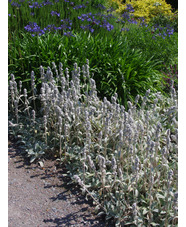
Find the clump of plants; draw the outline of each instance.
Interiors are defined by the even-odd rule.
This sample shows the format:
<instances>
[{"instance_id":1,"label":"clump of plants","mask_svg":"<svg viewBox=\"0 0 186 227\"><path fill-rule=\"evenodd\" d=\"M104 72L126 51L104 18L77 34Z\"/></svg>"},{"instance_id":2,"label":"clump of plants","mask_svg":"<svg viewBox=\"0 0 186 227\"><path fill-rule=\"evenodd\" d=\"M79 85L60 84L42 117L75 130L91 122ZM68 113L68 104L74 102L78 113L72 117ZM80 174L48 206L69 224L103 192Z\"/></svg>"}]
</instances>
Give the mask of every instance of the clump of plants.
<instances>
[{"instance_id":1,"label":"clump of plants","mask_svg":"<svg viewBox=\"0 0 186 227\"><path fill-rule=\"evenodd\" d=\"M173 14L169 15L159 14L151 19L150 22L151 24L161 26L167 27L168 26L174 29L174 32L178 32L178 11L175 11Z\"/></svg>"},{"instance_id":2,"label":"clump of plants","mask_svg":"<svg viewBox=\"0 0 186 227\"><path fill-rule=\"evenodd\" d=\"M34 72L31 73L31 89L30 93L22 86L22 82L17 83L13 74L9 82L9 131L20 139L19 143L24 147L32 163L37 159L42 159L44 154L57 155L60 162L66 165L69 175L73 182L77 182L88 197L92 197L99 215L106 214L107 219L114 218L116 226L176 226L178 222L178 207L177 203L178 195L177 181L178 177L177 168L178 151L177 106L177 94L172 85L169 99L158 93L151 94L148 89L144 97L137 95L133 103L128 101L129 111L117 103L117 94L112 96L111 101L98 99L95 80L91 77L89 69L89 61L80 69L75 62L71 76L68 69L63 70L63 64L59 63L59 70L53 62L53 72L49 66L46 71L41 65L40 69L42 86L39 93L36 86Z\"/></svg>"},{"instance_id":3,"label":"clump of plants","mask_svg":"<svg viewBox=\"0 0 186 227\"><path fill-rule=\"evenodd\" d=\"M118 8L116 11L116 12L121 13L125 12L128 6L131 5L132 9L133 7L133 12L131 11L132 15L133 13L134 18L139 18L144 17L147 22L149 22L151 18L156 17L154 16L161 15L170 16L173 14L172 11L171 5L167 4L165 0L126 0L124 4L123 1L119 0L111 0L116 3L117 3L118 7Z\"/></svg>"},{"instance_id":4,"label":"clump of plants","mask_svg":"<svg viewBox=\"0 0 186 227\"><path fill-rule=\"evenodd\" d=\"M169 67L165 67L163 71L162 70L163 77L164 75L163 80L164 86L166 91L169 91L172 85L172 81L174 81L174 87L177 91L178 89L178 67L175 63L175 65L170 65Z\"/></svg>"},{"instance_id":5,"label":"clump of plants","mask_svg":"<svg viewBox=\"0 0 186 227\"><path fill-rule=\"evenodd\" d=\"M59 1L55 0L34 2L16 0L13 2L9 0L9 42L8 49L9 53L8 60L9 75L14 74L16 82L21 79L24 86L29 91L29 87L30 79L29 74L32 69L36 74L35 82L38 86L41 82L37 76L39 73L39 67L42 63L44 69L54 61L58 64L62 61L65 68L67 67L71 70L74 62L81 63L88 59L97 85L98 96L102 98L105 96L110 100L114 93L118 94L119 103L127 107L127 100L133 100L137 94L144 95L146 90L150 88L152 92L163 91L161 70L163 61L168 67L168 65L177 63L177 34L172 26L174 23L171 22L171 26L160 25L158 17L152 24L147 24L144 18L136 18L132 16L135 12L132 4L127 4L124 12L119 17L115 12L116 7L109 4L102 0L96 1L83 2L79 0L73 1Z\"/></svg>"}]
</instances>

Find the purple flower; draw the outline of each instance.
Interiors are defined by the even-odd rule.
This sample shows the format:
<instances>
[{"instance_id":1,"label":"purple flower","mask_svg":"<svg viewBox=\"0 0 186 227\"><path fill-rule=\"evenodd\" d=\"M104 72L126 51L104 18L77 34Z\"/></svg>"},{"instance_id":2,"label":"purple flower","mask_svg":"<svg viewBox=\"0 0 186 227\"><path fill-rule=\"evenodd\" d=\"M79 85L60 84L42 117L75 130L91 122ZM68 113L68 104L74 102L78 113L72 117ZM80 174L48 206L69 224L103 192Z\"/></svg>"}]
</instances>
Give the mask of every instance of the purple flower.
<instances>
[{"instance_id":1,"label":"purple flower","mask_svg":"<svg viewBox=\"0 0 186 227\"><path fill-rule=\"evenodd\" d=\"M154 25L151 29L151 33L156 33L156 35L162 37L164 40L166 36L169 36L170 38L170 34L171 36L174 32L174 29L168 25L166 27L162 27L162 26L155 24L157 25Z\"/></svg>"},{"instance_id":2,"label":"purple flower","mask_svg":"<svg viewBox=\"0 0 186 227\"><path fill-rule=\"evenodd\" d=\"M45 34L45 31L41 29L39 34L42 34L40 35Z\"/></svg>"},{"instance_id":3,"label":"purple flower","mask_svg":"<svg viewBox=\"0 0 186 227\"><path fill-rule=\"evenodd\" d=\"M91 18L87 18L87 21L90 22L93 20Z\"/></svg>"},{"instance_id":4,"label":"purple flower","mask_svg":"<svg viewBox=\"0 0 186 227\"><path fill-rule=\"evenodd\" d=\"M130 23L133 24L138 24L138 22L136 20L132 19L127 21Z\"/></svg>"},{"instance_id":5,"label":"purple flower","mask_svg":"<svg viewBox=\"0 0 186 227\"><path fill-rule=\"evenodd\" d=\"M86 21L91 23L88 25L83 26L82 24L81 28L84 29L86 29L90 31L90 32L94 32L95 28L96 27L91 27L95 25L100 25L98 26L106 29L109 31L111 31L114 27L113 25L108 22L106 18L114 17L113 16L112 14L106 15L100 13L94 14L93 14L90 12L91 13L83 14L80 16L78 16L78 19L82 21ZM101 20L96 19L95 17L101 18L99 19Z\"/></svg>"},{"instance_id":6,"label":"purple flower","mask_svg":"<svg viewBox=\"0 0 186 227\"><path fill-rule=\"evenodd\" d=\"M39 2L35 2L31 5L29 5L29 8L39 8L43 7L43 5L38 3Z\"/></svg>"},{"instance_id":7,"label":"purple flower","mask_svg":"<svg viewBox=\"0 0 186 227\"><path fill-rule=\"evenodd\" d=\"M121 31L129 31L129 28L122 28Z\"/></svg>"},{"instance_id":8,"label":"purple flower","mask_svg":"<svg viewBox=\"0 0 186 227\"><path fill-rule=\"evenodd\" d=\"M48 0L46 0L41 3L45 6L46 5L53 5L53 3ZM57 2L59 2L59 0L54 1Z\"/></svg>"},{"instance_id":9,"label":"purple flower","mask_svg":"<svg viewBox=\"0 0 186 227\"><path fill-rule=\"evenodd\" d=\"M101 9L106 10L106 7L101 4L98 4L97 7Z\"/></svg>"},{"instance_id":10,"label":"purple flower","mask_svg":"<svg viewBox=\"0 0 186 227\"><path fill-rule=\"evenodd\" d=\"M139 17L138 19L142 21L140 22L145 22L145 18L144 17Z\"/></svg>"},{"instance_id":11,"label":"purple flower","mask_svg":"<svg viewBox=\"0 0 186 227\"><path fill-rule=\"evenodd\" d=\"M69 36L75 37L72 33L71 31L67 31L69 32L64 32L64 34L62 35L66 36L71 37Z\"/></svg>"},{"instance_id":12,"label":"purple flower","mask_svg":"<svg viewBox=\"0 0 186 227\"><path fill-rule=\"evenodd\" d=\"M127 4L127 6L126 10L129 12L134 12L134 9L131 4Z\"/></svg>"},{"instance_id":13,"label":"purple flower","mask_svg":"<svg viewBox=\"0 0 186 227\"><path fill-rule=\"evenodd\" d=\"M94 24L98 25L102 22L99 20L93 19L92 24Z\"/></svg>"},{"instance_id":14,"label":"purple flower","mask_svg":"<svg viewBox=\"0 0 186 227\"><path fill-rule=\"evenodd\" d=\"M113 16L113 14L109 13L111 14L106 15L102 15L106 18L115 18L117 17Z\"/></svg>"},{"instance_id":15,"label":"purple flower","mask_svg":"<svg viewBox=\"0 0 186 227\"><path fill-rule=\"evenodd\" d=\"M8 14L9 17L11 17L11 14Z\"/></svg>"},{"instance_id":16,"label":"purple flower","mask_svg":"<svg viewBox=\"0 0 186 227\"><path fill-rule=\"evenodd\" d=\"M51 14L52 16L57 15L59 17L60 17L60 13L59 13L56 11L51 11Z\"/></svg>"},{"instance_id":17,"label":"purple flower","mask_svg":"<svg viewBox=\"0 0 186 227\"><path fill-rule=\"evenodd\" d=\"M92 25L84 25L86 26L82 25L79 27L82 28L84 30L89 30L92 34L94 31L94 29L90 26Z\"/></svg>"},{"instance_id":18,"label":"purple flower","mask_svg":"<svg viewBox=\"0 0 186 227\"><path fill-rule=\"evenodd\" d=\"M122 18L128 20L130 19L130 14L128 12L124 12L122 15Z\"/></svg>"},{"instance_id":19,"label":"purple flower","mask_svg":"<svg viewBox=\"0 0 186 227\"><path fill-rule=\"evenodd\" d=\"M163 35L166 36L167 36L166 32L164 32Z\"/></svg>"},{"instance_id":20,"label":"purple flower","mask_svg":"<svg viewBox=\"0 0 186 227\"><path fill-rule=\"evenodd\" d=\"M172 36L174 32L174 28L170 28L170 30L168 27L167 32L170 37L171 34Z\"/></svg>"},{"instance_id":21,"label":"purple flower","mask_svg":"<svg viewBox=\"0 0 186 227\"><path fill-rule=\"evenodd\" d=\"M61 21L63 24L59 27L64 30L68 29L71 30L72 22L70 19L62 19Z\"/></svg>"},{"instance_id":22,"label":"purple flower","mask_svg":"<svg viewBox=\"0 0 186 227\"><path fill-rule=\"evenodd\" d=\"M44 34L46 32L40 28L37 24L38 23L33 22L29 22L29 24L28 25L24 27L26 31L31 32L29 33L33 33L30 35L35 36L34 32L35 33L36 33L40 35Z\"/></svg>"},{"instance_id":23,"label":"purple flower","mask_svg":"<svg viewBox=\"0 0 186 227\"><path fill-rule=\"evenodd\" d=\"M107 23L104 27L109 31L113 30L114 26L108 23Z\"/></svg>"},{"instance_id":24,"label":"purple flower","mask_svg":"<svg viewBox=\"0 0 186 227\"><path fill-rule=\"evenodd\" d=\"M89 29L92 34L94 31L94 30L91 26L90 29Z\"/></svg>"},{"instance_id":25,"label":"purple flower","mask_svg":"<svg viewBox=\"0 0 186 227\"><path fill-rule=\"evenodd\" d=\"M52 17L55 13L54 11L51 11L51 12Z\"/></svg>"},{"instance_id":26,"label":"purple flower","mask_svg":"<svg viewBox=\"0 0 186 227\"><path fill-rule=\"evenodd\" d=\"M48 26L44 28L44 31L55 31L59 29L53 24L52 25L48 25ZM61 28L60 27L60 29L61 29Z\"/></svg>"},{"instance_id":27,"label":"purple flower","mask_svg":"<svg viewBox=\"0 0 186 227\"><path fill-rule=\"evenodd\" d=\"M20 8L21 6L22 5L17 3L17 2L13 2L10 4L14 7L16 7Z\"/></svg>"},{"instance_id":28,"label":"purple flower","mask_svg":"<svg viewBox=\"0 0 186 227\"><path fill-rule=\"evenodd\" d=\"M33 22L29 22L29 24L23 28L26 28L24 29L30 32L36 31L40 29L40 27L36 24L38 23Z\"/></svg>"},{"instance_id":29,"label":"purple flower","mask_svg":"<svg viewBox=\"0 0 186 227\"><path fill-rule=\"evenodd\" d=\"M141 22L140 21L140 26L144 27L148 27L148 24L146 24L145 19L144 17L140 17L138 18Z\"/></svg>"},{"instance_id":30,"label":"purple flower","mask_svg":"<svg viewBox=\"0 0 186 227\"><path fill-rule=\"evenodd\" d=\"M82 28L84 31L86 28L86 26L82 25L79 27Z\"/></svg>"},{"instance_id":31,"label":"purple flower","mask_svg":"<svg viewBox=\"0 0 186 227\"><path fill-rule=\"evenodd\" d=\"M78 5L73 7L73 9L77 10L76 9L86 8L86 7L83 3L82 5Z\"/></svg>"}]
</instances>

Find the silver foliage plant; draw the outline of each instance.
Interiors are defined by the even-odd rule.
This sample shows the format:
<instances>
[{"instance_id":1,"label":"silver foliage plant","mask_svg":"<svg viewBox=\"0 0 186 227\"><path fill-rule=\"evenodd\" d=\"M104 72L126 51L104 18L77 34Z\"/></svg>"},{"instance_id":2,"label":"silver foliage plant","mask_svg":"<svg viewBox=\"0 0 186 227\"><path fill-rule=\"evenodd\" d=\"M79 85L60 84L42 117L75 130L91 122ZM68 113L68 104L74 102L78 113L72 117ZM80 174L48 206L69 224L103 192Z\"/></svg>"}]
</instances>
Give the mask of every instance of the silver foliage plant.
<instances>
[{"instance_id":1,"label":"silver foliage plant","mask_svg":"<svg viewBox=\"0 0 186 227\"><path fill-rule=\"evenodd\" d=\"M55 76L49 66L45 72L41 65L40 70L42 83L39 95L36 90L34 72L31 73L31 90L29 94L26 89L22 89L22 81L18 87L13 74L9 83L9 126L10 132L19 137L22 145L26 148L27 154L33 162L36 158L41 158L44 153L57 153L60 161L66 165L71 178L81 186L83 191L93 199L99 214L106 214L107 219L114 218L116 226L176 226L178 222L178 187L177 183L178 177L178 149L177 94L172 85L170 98L166 98L159 93L151 94L149 89L143 97L137 96L134 103L128 102L128 110L117 103L117 93L108 101L106 96L103 101L98 98L95 80L90 76L89 67L89 60L81 69L75 64L70 76L68 69L64 70L61 62L59 66L59 73L54 62L53 65ZM39 102L39 109L36 107Z\"/></svg>"}]
</instances>

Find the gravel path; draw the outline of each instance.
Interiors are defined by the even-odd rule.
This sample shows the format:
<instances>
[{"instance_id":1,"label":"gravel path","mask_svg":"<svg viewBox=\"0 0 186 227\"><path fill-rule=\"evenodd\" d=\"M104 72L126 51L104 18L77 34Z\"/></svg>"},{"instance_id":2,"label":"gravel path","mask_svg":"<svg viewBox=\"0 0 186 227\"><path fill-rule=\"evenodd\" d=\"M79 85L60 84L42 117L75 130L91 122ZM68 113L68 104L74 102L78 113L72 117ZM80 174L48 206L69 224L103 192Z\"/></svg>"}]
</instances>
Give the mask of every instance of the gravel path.
<instances>
[{"instance_id":1,"label":"gravel path","mask_svg":"<svg viewBox=\"0 0 186 227\"><path fill-rule=\"evenodd\" d=\"M55 160L48 160L44 162L44 167L42 168L37 164L29 164L28 160L23 157L18 149L10 141L8 153L9 158L8 169L8 217L8 227L36 227L73 226L79 227L84 226L91 226L96 227L108 226L110 227L115 225L111 224L106 224L102 218L96 218L93 212L93 208L90 201L86 201L84 197L80 193L79 189L76 187L69 186L65 183L66 179L62 175L62 169L57 167Z\"/></svg>"}]
</instances>

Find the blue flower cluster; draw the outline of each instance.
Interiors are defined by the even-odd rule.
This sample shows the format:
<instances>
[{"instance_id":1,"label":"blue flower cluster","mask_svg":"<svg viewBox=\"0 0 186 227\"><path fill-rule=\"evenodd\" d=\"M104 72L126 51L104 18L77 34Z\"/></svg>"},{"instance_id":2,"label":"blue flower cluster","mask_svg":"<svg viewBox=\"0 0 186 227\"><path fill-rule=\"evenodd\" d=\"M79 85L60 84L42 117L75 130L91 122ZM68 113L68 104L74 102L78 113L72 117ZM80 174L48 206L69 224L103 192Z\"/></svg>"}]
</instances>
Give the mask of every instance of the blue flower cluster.
<instances>
[{"instance_id":1,"label":"blue flower cluster","mask_svg":"<svg viewBox=\"0 0 186 227\"><path fill-rule=\"evenodd\" d=\"M121 31L129 31L129 28L122 28Z\"/></svg>"},{"instance_id":2,"label":"blue flower cluster","mask_svg":"<svg viewBox=\"0 0 186 227\"><path fill-rule=\"evenodd\" d=\"M165 27L163 27L159 25L155 25L151 28L151 32L153 35L153 37L151 38L156 39L157 36L158 38L158 36L163 38L164 40L167 36L169 37L174 34L174 28L173 28L168 25Z\"/></svg>"},{"instance_id":3,"label":"blue flower cluster","mask_svg":"<svg viewBox=\"0 0 186 227\"><path fill-rule=\"evenodd\" d=\"M31 34L32 32L32 36L36 36L35 35L34 33L38 33L36 34L41 35L45 33L45 31L40 28L37 24L38 23L33 22L29 22L29 24L28 25L24 27L26 31L30 32Z\"/></svg>"},{"instance_id":4,"label":"blue flower cluster","mask_svg":"<svg viewBox=\"0 0 186 227\"><path fill-rule=\"evenodd\" d=\"M127 7L124 12L121 16L121 18L119 18L116 22L118 23L125 24L126 22L130 24L138 24L138 22L132 17L135 16L131 13L134 12L134 8L129 4L127 4Z\"/></svg>"},{"instance_id":5,"label":"blue flower cluster","mask_svg":"<svg viewBox=\"0 0 186 227\"><path fill-rule=\"evenodd\" d=\"M65 31L63 35L66 36L71 37L69 36L74 37L75 37L72 33L71 31L67 31L66 33Z\"/></svg>"},{"instance_id":6,"label":"blue flower cluster","mask_svg":"<svg viewBox=\"0 0 186 227\"><path fill-rule=\"evenodd\" d=\"M170 37L171 34L172 36L174 32L174 28L167 28L167 33Z\"/></svg>"},{"instance_id":7,"label":"blue flower cluster","mask_svg":"<svg viewBox=\"0 0 186 227\"><path fill-rule=\"evenodd\" d=\"M38 3L39 2L33 2L33 4L29 4L29 8L39 8L43 7L43 5Z\"/></svg>"},{"instance_id":8,"label":"blue flower cluster","mask_svg":"<svg viewBox=\"0 0 186 227\"><path fill-rule=\"evenodd\" d=\"M134 12L134 9L131 4L127 4L126 7L127 5L126 11L130 13Z\"/></svg>"},{"instance_id":9,"label":"blue flower cluster","mask_svg":"<svg viewBox=\"0 0 186 227\"><path fill-rule=\"evenodd\" d=\"M20 8L21 6L22 5L16 2L12 2L11 4L13 7L17 7ZM11 1L10 0L10 2L11 2Z\"/></svg>"},{"instance_id":10,"label":"blue flower cluster","mask_svg":"<svg viewBox=\"0 0 186 227\"><path fill-rule=\"evenodd\" d=\"M101 4L99 4L98 3L97 8L103 9L101 10L106 10L106 7Z\"/></svg>"},{"instance_id":11,"label":"blue flower cluster","mask_svg":"<svg viewBox=\"0 0 186 227\"><path fill-rule=\"evenodd\" d=\"M104 6L102 4L98 4L96 8L100 8L100 12L95 14L91 13L91 12L82 14L77 17L80 22L80 27L81 29L90 31L92 33L97 30L101 28L105 29L108 31L114 30L114 26L110 22L110 18L115 18L112 13L115 10L112 8L108 9ZM174 34L174 30L171 26L164 27L158 26L160 25L155 25L151 27L147 25L144 18L142 17L135 20L133 15L134 9L131 4L127 4L127 6L124 12L119 19L117 17L114 22L121 23L121 31L127 31L130 29L124 25L133 24L138 24L139 26L148 27L146 31L153 34L153 40L160 35L163 39L167 36L171 37L170 36ZM31 32L32 36L45 34L47 30L48 31L53 32L61 30L63 35L68 36L73 36L71 30L72 32L72 21L69 19L62 19L60 24L57 25L51 24L44 28L40 28L37 23L33 22L24 27L26 31ZM44 0L39 2L32 0L28 0L29 8L34 9L38 9L47 5L53 5L60 0L52 0L52 2L49 0ZM68 10L72 9L77 10L86 8L88 3L84 1L84 4L77 5L73 2L68 0L64 0L62 1L68 3ZM8 0L10 4L14 7L19 7L22 5L15 2L11 2L14 0ZM56 16L60 19L60 13L52 10L50 13L52 16ZM36 14L34 11L30 13L32 17ZM100 13L103 9L107 13L105 14ZM19 0L19 2L23 2L26 0ZM12 14L8 14L9 18ZM16 17L15 15L12 16Z\"/></svg>"},{"instance_id":12,"label":"blue flower cluster","mask_svg":"<svg viewBox=\"0 0 186 227\"><path fill-rule=\"evenodd\" d=\"M84 4L80 5L77 5L72 8L76 10L79 9L85 8L88 7Z\"/></svg>"},{"instance_id":13,"label":"blue flower cluster","mask_svg":"<svg viewBox=\"0 0 186 227\"><path fill-rule=\"evenodd\" d=\"M84 29L88 30L92 33L94 32L96 24L99 27L105 28L108 31L110 31L114 29L114 26L107 21L107 18L114 17L112 14L106 15L100 13L94 14L93 14L90 12L91 13L83 14L80 16L78 16L78 19L84 22L89 22L89 24L87 25L81 25L81 28Z\"/></svg>"},{"instance_id":14,"label":"blue flower cluster","mask_svg":"<svg viewBox=\"0 0 186 227\"><path fill-rule=\"evenodd\" d=\"M82 28L84 30L89 30L92 34L94 31L94 30L91 25L81 25L80 28Z\"/></svg>"},{"instance_id":15,"label":"blue flower cluster","mask_svg":"<svg viewBox=\"0 0 186 227\"><path fill-rule=\"evenodd\" d=\"M51 11L51 14L52 16L57 15L59 17L60 17L60 13L59 13L56 11Z\"/></svg>"},{"instance_id":16,"label":"blue flower cluster","mask_svg":"<svg viewBox=\"0 0 186 227\"><path fill-rule=\"evenodd\" d=\"M137 18L140 20L140 26L144 27L148 27L148 25L145 21L145 19L146 18L142 17Z\"/></svg>"},{"instance_id":17,"label":"blue flower cluster","mask_svg":"<svg viewBox=\"0 0 186 227\"><path fill-rule=\"evenodd\" d=\"M122 15L122 20L123 18L125 23L125 20L130 20L131 16L128 12L124 12Z\"/></svg>"},{"instance_id":18,"label":"blue flower cluster","mask_svg":"<svg viewBox=\"0 0 186 227\"><path fill-rule=\"evenodd\" d=\"M64 31L63 35L69 36L73 36L71 32L67 30L71 30L72 21L68 19L64 19L60 21L62 22L61 26L57 27L53 24L49 25L43 29L40 28L37 23L33 22L29 22L29 24L28 25L24 27L26 31L30 32L32 36L35 36L37 34L40 36L44 34L48 31L55 32L58 30L62 30Z\"/></svg>"},{"instance_id":19,"label":"blue flower cluster","mask_svg":"<svg viewBox=\"0 0 186 227\"><path fill-rule=\"evenodd\" d=\"M67 18L68 19L62 19L61 22L62 22L61 29L65 30L69 29L67 30L71 30L72 22L71 20Z\"/></svg>"},{"instance_id":20,"label":"blue flower cluster","mask_svg":"<svg viewBox=\"0 0 186 227\"><path fill-rule=\"evenodd\" d=\"M58 30L61 30L61 27L57 27L53 24L49 25L46 25L48 26L44 28L45 33L47 31L54 31L54 32Z\"/></svg>"},{"instance_id":21,"label":"blue flower cluster","mask_svg":"<svg viewBox=\"0 0 186 227\"><path fill-rule=\"evenodd\" d=\"M43 6L48 5L53 5L53 3L48 0L46 0L42 2ZM58 0L55 1L56 3L60 1Z\"/></svg>"},{"instance_id":22,"label":"blue flower cluster","mask_svg":"<svg viewBox=\"0 0 186 227\"><path fill-rule=\"evenodd\" d=\"M33 22L29 22L29 23L26 27L25 25L25 30L33 34L31 35L34 36L36 35L33 33L36 33L40 35L44 34L45 33L44 30L41 29L37 24L38 23Z\"/></svg>"},{"instance_id":23,"label":"blue flower cluster","mask_svg":"<svg viewBox=\"0 0 186 227\"><path fill-rule=\"evenodd\" d=\"M40 8L47 5L53 5L53 3L48 0L44 0L42 3L34 2L31 4L29 1L29 7L32 8Z\"/></svg>"}]
</instances>

